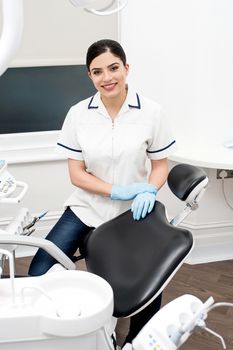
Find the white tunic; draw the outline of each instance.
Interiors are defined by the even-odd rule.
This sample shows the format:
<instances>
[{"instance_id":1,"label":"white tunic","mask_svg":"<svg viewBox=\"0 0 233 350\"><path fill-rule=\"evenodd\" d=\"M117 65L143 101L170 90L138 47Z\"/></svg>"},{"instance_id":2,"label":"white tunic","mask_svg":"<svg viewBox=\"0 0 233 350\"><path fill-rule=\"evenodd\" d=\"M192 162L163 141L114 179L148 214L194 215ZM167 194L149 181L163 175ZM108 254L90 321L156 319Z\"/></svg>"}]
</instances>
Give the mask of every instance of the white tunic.
<instances>
[{"instance_id":1,"label":"white tunic","mask_svg":"<svg viewBox=\"0 0 233 350\"><path fill-rule=\"evenodd\" d=\"M148 178L148 159L159 160L167 157L175 150L175 141L162 115L160 106L156 103L139 95L129 89L124 103L117 117L112 120L101 100L99 93L71 107L64 122L58 143L60 151L68 158L85 161L86 171L111 184L123 185L135 182L146 182ZM75 191L65 202L65 206L70 206L73 212L88 226L96 227L129 209L132 201L124 201L112 200L108 197L95 194L77 187Z\"/></svg>"}]
</instances>

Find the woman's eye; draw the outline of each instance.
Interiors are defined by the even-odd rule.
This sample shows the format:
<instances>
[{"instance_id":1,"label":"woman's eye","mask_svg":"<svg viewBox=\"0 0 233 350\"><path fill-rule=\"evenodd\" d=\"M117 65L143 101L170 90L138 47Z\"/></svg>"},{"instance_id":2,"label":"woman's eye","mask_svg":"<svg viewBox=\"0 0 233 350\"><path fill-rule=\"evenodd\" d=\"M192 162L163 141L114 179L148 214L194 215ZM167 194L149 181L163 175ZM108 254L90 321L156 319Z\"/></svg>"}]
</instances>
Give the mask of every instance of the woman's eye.
<instances>
[{"instance_id":1,"label":"woman's eye","mask_svg":"<svg viewBox=\"0 0 233 350\"><path fill-rule=\"evenodd\" d=\"M101 74L101 71L98 70L97 72L97 70L93 72L94 76L95 74L96 76Z\"/></svg>"},{"instance_id":2,"label":"woman's eye","mask_svg":"<svg viewBox=\"0 0 233 350\"><path fill-rule=\"evenodd\" d=\"M118 70L119 67L117 66L113 66L111 69L113 72L117 70Z\"/></svg>"}]
</instances>

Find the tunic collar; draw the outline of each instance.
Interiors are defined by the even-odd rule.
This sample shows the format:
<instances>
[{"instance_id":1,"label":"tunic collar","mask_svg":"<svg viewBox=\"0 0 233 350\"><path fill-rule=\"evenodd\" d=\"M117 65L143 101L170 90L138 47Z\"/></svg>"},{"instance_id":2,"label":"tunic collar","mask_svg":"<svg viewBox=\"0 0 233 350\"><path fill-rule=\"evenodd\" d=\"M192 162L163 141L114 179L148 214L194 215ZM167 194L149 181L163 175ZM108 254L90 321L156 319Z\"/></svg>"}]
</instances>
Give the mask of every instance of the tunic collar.
<instances>
[{"instance_id":1,"label":"tunic collar","mask_svg":"<svg viewBox=\"0 0 233 350\"><path fill-rule=\"evenodd\" d=\"M134 91L128 88L126 99L121 109L122 111L123 109L125 110L130 108L141 109L141 103L139 95ZM102 109L103 105L102 101L101 100L100 93L98 92L93 96L91 97L89 102L88 105L88 109Z\"/></svg>"}]
</instances>

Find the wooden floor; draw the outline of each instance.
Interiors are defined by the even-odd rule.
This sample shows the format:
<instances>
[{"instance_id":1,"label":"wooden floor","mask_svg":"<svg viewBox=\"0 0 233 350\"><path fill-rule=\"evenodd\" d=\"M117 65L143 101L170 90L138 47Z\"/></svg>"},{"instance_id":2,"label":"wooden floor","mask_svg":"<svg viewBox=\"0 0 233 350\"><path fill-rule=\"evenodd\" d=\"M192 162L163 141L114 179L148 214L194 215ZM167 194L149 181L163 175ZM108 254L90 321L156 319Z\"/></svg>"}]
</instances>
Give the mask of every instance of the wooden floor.
<instances>
[{"instance_id":1,"label":"wooden floor","mask_svg":"<svg viewBox=\"0 0 233 350\"><path fill-rule=\"evenodd\" d=\"M212 296L216 302L233 302L233 261L225 261L206 264L194 265L190 265L184 264L166 288L163 294L163 304L165 304L177 297L184 294L192 294L199 298L203 301L207 300L209 296ZM207 326L223 336L226 342L227 350L233 350L233 308L221 307L223 308L218 308L209 313L209 316L207 322ZM219 340L206 332L199 333L196 333L190 337L186 343L180 348L183 350L218 350L222 348ZM128 324L128 319L118 321L117 332L118 343L121 344L127 332ZM18 274L23 274L27 272L29 258L17 259L16 270ZM86 266L80 261L77 265L78 268L83 270Z\"/></svg>"}]
</instances>

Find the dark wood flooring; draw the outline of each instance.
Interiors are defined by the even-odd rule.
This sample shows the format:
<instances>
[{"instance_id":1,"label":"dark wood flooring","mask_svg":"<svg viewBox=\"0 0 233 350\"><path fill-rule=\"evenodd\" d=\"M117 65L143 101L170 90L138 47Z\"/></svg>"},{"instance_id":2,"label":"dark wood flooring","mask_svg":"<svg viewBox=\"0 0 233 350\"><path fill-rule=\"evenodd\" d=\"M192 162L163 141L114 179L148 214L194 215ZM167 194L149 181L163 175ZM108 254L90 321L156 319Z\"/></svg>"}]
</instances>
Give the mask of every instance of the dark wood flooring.
<instances>
[{"instance_id":1,"label":"dark wood flooring","mask_svg":"<svg viewBox=\"0 0 233 350\"><path fill-rule=\"evenodd\" d=\"M163 304L165 304L177 297L184 294L192 294L199 298L203 301L207 300L209 296L212 296L216 302L233 302L233 260L231 261L227 261L196 265L192 265L184 264L166 288L163 294ZM209 316L207 322L207 326L223 336L226 342L227 350L233 350L233 308L221 307L223 308L218 308L209 313ZM222 349L220 341L211 335L205 332L193 334L181 348L183 350L217 350ZM128 319L123 319L118 321L117 332L118 343L121 344L127 332L128 326ZM16 274L23 274L27 273L28 266L30 259L28 258L17 259L16 270ZM77 262L77 268L84 270L85 266L83 262Z\"/></svg>"}]
</instances>

